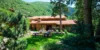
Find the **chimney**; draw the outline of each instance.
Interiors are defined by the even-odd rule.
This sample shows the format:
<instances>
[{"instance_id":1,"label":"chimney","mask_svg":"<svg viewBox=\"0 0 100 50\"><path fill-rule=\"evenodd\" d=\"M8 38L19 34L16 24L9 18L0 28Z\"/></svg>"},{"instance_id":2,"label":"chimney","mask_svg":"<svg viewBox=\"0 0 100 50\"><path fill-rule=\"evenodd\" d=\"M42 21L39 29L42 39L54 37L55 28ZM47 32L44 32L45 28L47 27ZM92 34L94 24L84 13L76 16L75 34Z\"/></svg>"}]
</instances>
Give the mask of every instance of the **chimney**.
<instances>
[{"instance_id":1,"label":"chimney","mask_svg":"<svg viewBox=\"0 0 100 50\"><path fill-rule=\"evenodd\" d=\"M40 22L41 20L39 17L37 21Z\"/></svg>"}]
</instances>

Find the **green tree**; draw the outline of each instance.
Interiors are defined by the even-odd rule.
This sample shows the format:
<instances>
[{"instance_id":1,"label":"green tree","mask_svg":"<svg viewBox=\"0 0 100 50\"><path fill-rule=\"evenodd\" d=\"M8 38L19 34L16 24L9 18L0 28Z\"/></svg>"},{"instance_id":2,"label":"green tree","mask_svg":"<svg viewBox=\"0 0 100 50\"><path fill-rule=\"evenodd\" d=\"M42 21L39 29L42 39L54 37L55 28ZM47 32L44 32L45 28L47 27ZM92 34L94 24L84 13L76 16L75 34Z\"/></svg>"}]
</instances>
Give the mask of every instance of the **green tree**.
<instances>
[{"instance_id":1,"label":"green tree","mask_svg":"<svg viewBox=\"0 0 100 50\"><path fill-rule=\"evenodd\" d=\"M65 4L66 0L51 0L51 2L54 6L52 10L53 10L52 16L53 15L54 16L59 15L60 17L60 31L62 31L62 21L61 17L62 19L62 14L66 15L64 13L68 12L67 5Z\"/></svg>"},{"instance_id":2,"label":"green tree","mask_svg":"<svg viewBox=\"0 0 100 50\"><path fill-rule=\"evenodd\" d=\"M100 28L100 16L99 18L100 14L100 8L99 10L100 6L99 7L100 4L98 4L100 1L98 0L93 0L93 4L92 9L93 7L93 14L92 12L93 16L93 25L95 26L95 30L94 31L96 36L99 37L100 33L99 35L100 30L99 32Z\"/></svg>"},{"instance_id":3,"label":"green tree","mask_svg":"<svg viewBox=\"0 0 100 50\"><path fill-rule=\"evenodd\" d=\"M16 50L16 48L18 44L16 43L19 38L24 36L25 32L26 34L29 28L29 22L27 18L22 15L20 14L22 13L18 13L18 15L15 14L9 11L4 9L0 9L1 13L0 14L0 20L1 24L0 25L1 29L0 29L2 33L2 37L3 35L4 39L7 38L8 39L7 42L4 43L5 48L4 49ZM12 44L12 42L13 42L13 43Z\"/></svg>"},{"instance_id":4,"label":"green tree","mask_svg":"<svg viewBox=\"0 0 100 50\"><path fill-rule=\"evenodd\" d=\"M92 5L92 0L85 0L83 1L84 11L84 20L85 30L84 28L85 32L85 33L90 34L92 37L94 35L93 31L92 20L92 7L91 9ZM88 31L87 32L87 30L88 30Z\"/></svg>"}]
</instances>

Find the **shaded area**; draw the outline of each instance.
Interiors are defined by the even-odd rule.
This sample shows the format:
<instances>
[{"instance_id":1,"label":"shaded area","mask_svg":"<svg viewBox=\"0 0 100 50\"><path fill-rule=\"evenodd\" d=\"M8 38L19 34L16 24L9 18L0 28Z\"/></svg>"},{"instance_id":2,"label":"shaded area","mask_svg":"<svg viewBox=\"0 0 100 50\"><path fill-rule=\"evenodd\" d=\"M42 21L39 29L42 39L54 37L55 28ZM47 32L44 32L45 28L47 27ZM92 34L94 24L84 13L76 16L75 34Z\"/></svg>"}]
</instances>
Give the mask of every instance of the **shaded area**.
<instances>
[{"instance_id":1,"label":"shaded area","mask_svg":"<svg viewBox=\"0 0 100 50\"><path fill-rule=\"evenodd\" d=\"M100 43L96 43L94 39L95 38L89 37L91 38L87 37L85 36L87 35L81 35L81 36L78 34L67 33L66 36L67 37L62 38L61 42L57 43L49 43L44 46L44 50L99 50L99 45Z\"/></svg>"},{"instance_id":2,"label":"shaded area","mask_svg":"<svg viewBox=\"0 0 100 50\"><path fill-rule=\"evenodd\" d=\"M75 37L68 37L62 40L63 44L64 44L69 47L66 47L70 49L68 50L96 50L96 47L94 38L89 38L85 36L81 35L80 37L79 35Z\"/></svg>"}]
</instances>

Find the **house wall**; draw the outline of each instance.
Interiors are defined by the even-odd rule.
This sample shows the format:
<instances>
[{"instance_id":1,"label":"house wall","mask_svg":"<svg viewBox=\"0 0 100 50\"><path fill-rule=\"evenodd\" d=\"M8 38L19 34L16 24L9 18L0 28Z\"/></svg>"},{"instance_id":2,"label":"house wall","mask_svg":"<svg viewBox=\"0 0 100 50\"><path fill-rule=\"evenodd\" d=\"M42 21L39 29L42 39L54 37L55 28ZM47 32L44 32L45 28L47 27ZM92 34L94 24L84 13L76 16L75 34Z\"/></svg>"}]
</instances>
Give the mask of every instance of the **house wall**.
<instances>
[{"instance_id":1,"label":"house wall","mask_svg":"<svg viewBox=\"0 0 100 50\"><path fill-rule=\"evenodd\" d=\"M41 29L41 25L40 24L36 24L36 29L39 30Z\"/></svg>"},{"instance_id":2,"label":"house wall","mask_svg":"<svg viewBox=\"0 0 100 50\"><path fill-rule=\"evenodd\" d=\"M46 31L46 25L41 25L41 29L45 29Z\"/></svg>"},{"instance_id":3,"label":"house wall","mask_svg":"<svg viewBox=\"0 0 100 50\"><path fill-rule=\"evenodd\" d=\"M30 26L32 29L33 30L37 30L38 31L42 29L45 29L46 30L48 26L49 25L43 24L35 24L37 25L33 24ZM56 27L56 25L51 25L51 29L52 28Z\"/></svg>"},{"instance_id":4,"label":"house wall","mask_svg":"<svg viewBox=\"0 0 100 50\"><path fill-rule=\"evenodd\" d=\"M45 29L46 30L48 26L49 25L43 24L35 24L37 25L33 24L31 25L32 29L33 30L37 30L38 31L42 29ZM64 25L62 26L63 28L63 32L65 28L66 29L68 30L66 31L70 31L70 30L72 26L70 25ZM56 25L52 24L50 28L55 28L59 30L59 25Z\"/></svg>"},{"instance_id":5,"label":"house wall","mask_svg":"<svg viewBox=\"0 0 100 50\"><path fill-rule=\"evenodd\" d=\"M35 24L37 25L33 24L31 25L32 29L33 30L37 30L38 31L42 29L46 29L46 25L42 24Z\"/></svg>"}]
</instances>

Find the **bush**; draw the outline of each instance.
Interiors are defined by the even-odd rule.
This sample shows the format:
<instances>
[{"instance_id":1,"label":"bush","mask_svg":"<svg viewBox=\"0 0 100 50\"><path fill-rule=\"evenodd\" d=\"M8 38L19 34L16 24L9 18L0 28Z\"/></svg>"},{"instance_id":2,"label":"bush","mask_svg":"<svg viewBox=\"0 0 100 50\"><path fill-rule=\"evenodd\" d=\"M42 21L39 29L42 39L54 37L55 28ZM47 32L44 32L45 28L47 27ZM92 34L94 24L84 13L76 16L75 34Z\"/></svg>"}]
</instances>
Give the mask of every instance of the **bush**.
<instances>
[{"instance_id":1,"label":"bush","mask_svg":"<svg viewBox=\"0 0 100 50\"><path fill-rule=\"evenodd\" d=\"M10 50L25 50L27 46L27 41L23 40L18 40L16 41L12 39L10 39L5 45L5 47L9 49Z\"/></svg>"},{"instance_id":2,"label":"bush","mask_svg":"<svg viewBox=\"0 0 100 50\"><path fill-rule=\"evenodd\" d=\"M77 36L76 36L72 37L74 36L68 37L62 40L62 43L66 45L67 47L68 45L69 50L76 50L74 49L79 50L94 50L95 48L95 43L94 38L89 38L83 35L79 35Z\"/></svg>"},{"instance_id":3,"label":"bush","mask_svg":"<svg viewBox=\"0 0 100 50\"><path fill-rule=\"evenodd\" d=\"M27 44L28 45L26 40L19 40L18 39L17 44L16 50L25 50L27 48Z\"/></svg>"},{"instance_id":4,"label":"bush","mask_svg":"<svg viewBox=\"0 0 100 50\"><path fill-rule=\"evenodd\" d=\"M82 21L77 21L77 25L75 25L71 28L71 32L81 34L85 33L84 32L84 25Z\"/></svg>"},{"instance_id":5,"label":"bush","mask_svg":"<svg viewBox=\"0 0 100 50\"><path fill-rule=\"evenodd\" d=\"M44 46L44 50L65 50L66 48L64 45L60 44L53 43L49 43Z\"/></svg>"}]
</instances>

